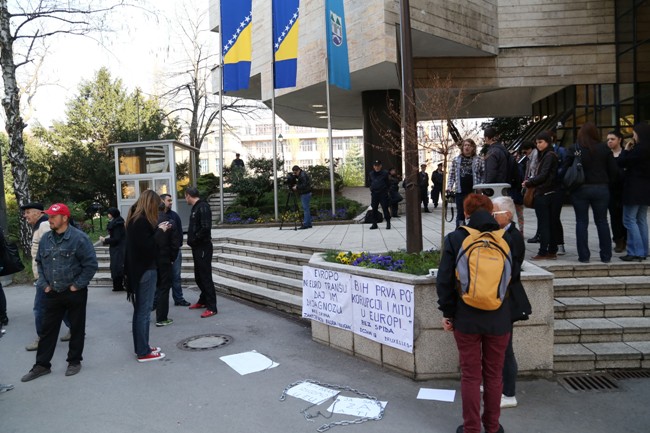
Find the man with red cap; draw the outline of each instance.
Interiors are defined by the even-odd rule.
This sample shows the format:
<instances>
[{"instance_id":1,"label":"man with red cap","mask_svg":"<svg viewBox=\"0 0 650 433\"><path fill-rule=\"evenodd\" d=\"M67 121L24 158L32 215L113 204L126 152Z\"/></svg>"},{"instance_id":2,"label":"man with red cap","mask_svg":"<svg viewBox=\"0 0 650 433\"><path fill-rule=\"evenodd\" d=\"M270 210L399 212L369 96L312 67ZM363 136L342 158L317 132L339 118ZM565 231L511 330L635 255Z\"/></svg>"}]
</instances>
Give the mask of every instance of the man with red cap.
<instances>
[{"instance_id":1,"label":"man with red cap","mask_svg":"<svg viewBox=\"0 0 650 433\"><path fill-rule=\"evenodd\" d=\"M65 375L70 376L77 374L80 370L84 345L87 297L88 293L87 288L98 267L94 247L86 234L70 224L70 210L65 204L58 203L43 212L49 216L50 231L44 234L39 244L36 260L38 271L37 289L44 292L43 334L38 345L35 364L28 374L22 377L21 381L26 382L51 372L51 360L55 350L58 336L64 315L68 314L71 336L67 358L68 366Z\"/></svg>"}]
</instances>

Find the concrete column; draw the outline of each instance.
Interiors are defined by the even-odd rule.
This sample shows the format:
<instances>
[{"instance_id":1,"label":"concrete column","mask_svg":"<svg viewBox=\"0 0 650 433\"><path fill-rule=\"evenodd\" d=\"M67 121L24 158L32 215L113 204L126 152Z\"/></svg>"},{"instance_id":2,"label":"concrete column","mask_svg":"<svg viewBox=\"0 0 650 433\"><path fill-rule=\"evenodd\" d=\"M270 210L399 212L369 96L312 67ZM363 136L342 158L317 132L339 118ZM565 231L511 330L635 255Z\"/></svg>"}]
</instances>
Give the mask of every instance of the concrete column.
<instances>
[{"instance_id":1,"label":"concrete column","mask_svg":"<svg viewBox=\"0 0 650 433\"><path fill-rule=\"evenodd\" d=\"M365 161L364 165L366 174L372 170L373 161L378 159L383 162L383 167L387 170L394 166L402 175L401 129L400 124L401 113L400 108L400 90L375 90L362 92L363 126L364 148Z\"/></svg>"}]
</instances>

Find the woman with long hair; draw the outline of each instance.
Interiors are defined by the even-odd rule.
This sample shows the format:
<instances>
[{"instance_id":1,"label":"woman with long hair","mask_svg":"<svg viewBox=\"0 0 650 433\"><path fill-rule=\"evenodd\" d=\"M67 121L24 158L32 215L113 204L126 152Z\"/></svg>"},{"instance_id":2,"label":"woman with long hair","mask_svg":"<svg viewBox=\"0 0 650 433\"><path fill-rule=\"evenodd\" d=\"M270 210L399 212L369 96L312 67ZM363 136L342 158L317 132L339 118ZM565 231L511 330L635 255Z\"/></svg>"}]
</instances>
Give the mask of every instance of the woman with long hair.
<instances>
[{"instance_id":1,"label":"woman with long hair","mask_svg":"<svg viewBox=\"0 0 650 433\"><path fill-rule=\"evenodd\" d=\"M125 266L127 282L127 289L134 306L132 325L133 342L138 362L146 362L164 358L165 354L158 348L149 346L149 336L150 316L153 304L157 280L157 260L156 234L158 230L166 231L170 228L169 223L165 222L158 224L158 209L161 202L160 198L154 191L146 190L141 195L129 211L126 222L126 255Z\"/></svg>"},{"instance_id":2,"label":"woman with long hair","mask_svg":"<svg viewBox=\"0 0 650 433\"><path fill-rule=\"evenodd\" d=\"M648 236L647 213L650 202L650 172L648 168L650 164L650 124L637 124L634 128L633 142L628 143L617 160L619 166L626 168L623 192L623 222L627 232L627 255L620 257L621 260L639 262L646 259L648 255Z\"/></svg>"},{"instance_id":3,"label":"woman with long hair","mask_svg":"<svg viewBox=\"0 0 650 433\"><path fill-rule=\"evenodd\" d=\"M614 252L620 253L626 250L626 230L623 224L623 210L622 197L623 191L624 169L619 167L617 174L616 179L610 179L609 188L610 195L609 206L610 223L612 234L612 239L615 244ZM611 152L616 161L623 150L623 143L624 135L618 130L612 130L607 135L607 145Z\"/></svg>"},{"instance_id":4,"label":"woman with long hair","mask_svg":"<svg viewBox=\"0 0 650 433\"><path fill-rule=\"evenodd\" d=\"M534 198L534 205L540 244L538 252L535 256L531 257L532 260L553 260L557 259L558 241L557 225L552 224L553 215L557 214L555 207L559 205L553 196L558 190L556 179L557 175L558 159L553 150L553 139L546 131L536 135L536 147L538 152L536 172L522 183L522 187L528 188L535 187Z\"/></svg>"},{"instance_id":5,"label":"woman with long hair","mask_svg":"<svg viewBox=\"0 0 650 433\"><path fill-rule=\"evenodd\" d=\"M570 193L576 217L576 243L579 261L584 263L590 261L590 254L588 238L589 208L591 207L599 241L599 254L601 262L606 263L611 262L612 252L612 247L609 224L607 220L609 201L609 185L611 180L616 178L617 168L612 154L606 144L602 142L599 130L592 122L586 122L578 132L576 146L572 147L565 162L565 168L570 167L574 160L576 152L580 153L585 179L583 184Z\"/></svg>"},{"instance_id":6,"label":"woman with long hair","mask_svg":"<svg viewBox=\"0 0 650 433\"><path fill-rule=\"evenodd\" d=\"M452 162L448 178L447 186L446 190L448 194L454 193L457 213L456 218L456 227L460 226L464 221L464 214L463 203L468 194L473 193L473 186L483 182L484 172L484 159L477 155L477 147L475 142L471 139L465 139L460 143L461 153Z\"/></svg>"}]
</instances>

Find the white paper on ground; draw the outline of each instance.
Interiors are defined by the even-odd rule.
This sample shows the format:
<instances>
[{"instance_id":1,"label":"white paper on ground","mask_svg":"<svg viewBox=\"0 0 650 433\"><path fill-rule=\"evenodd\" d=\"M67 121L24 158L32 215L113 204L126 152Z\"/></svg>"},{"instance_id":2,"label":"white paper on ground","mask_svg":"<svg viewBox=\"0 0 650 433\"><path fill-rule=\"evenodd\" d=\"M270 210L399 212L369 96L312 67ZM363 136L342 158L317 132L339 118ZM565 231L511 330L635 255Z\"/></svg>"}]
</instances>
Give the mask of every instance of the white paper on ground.
<instances>
[{"instance_id":1,"label":"white paper on ground","mask_svg":"<svg viewBox=\"0 0 650 433\"><path fill-rule=\"evenodd\" d=\"M287 390L286 394L294 397L299 398L314 404L318 405L338 394L340 392L308 382L303 382Z\"/></svg>"},{"instance_id":2,"label":"white paper on ground","mask_svg":"<svg viewBox=\"0 0 650 433\"><path fill-rule=\"evenodd\" d=\"M376 418L380 413L380 408L376 400L341 396L338 396L334 403L327 409L330 412L367 418ZM383 401L380 402L382 408L386 408L387 402Z\"/></svg>"},{"instance_id":3,"label":"white paper on ground","mask_svg":"<svg viewBox=\"0 0 650 433\"><path fill-rule=\"evenodd\" d=\"M267 357L255 351L248 352L220 357L220 359L241 375L257 372L276 367L279 365Z\"/></svg>"},{"instance_id":4,"label":"white paper on ground","mask_svg":"<svg viewBox=\"0 0 650 433\"><path fill-rule=\"evenodd\" d=\"M417 399L431 400L435 400L447 402L454 402L456 390L437 389L421 388L418 394Z\"/></svg>"}]
</instances>

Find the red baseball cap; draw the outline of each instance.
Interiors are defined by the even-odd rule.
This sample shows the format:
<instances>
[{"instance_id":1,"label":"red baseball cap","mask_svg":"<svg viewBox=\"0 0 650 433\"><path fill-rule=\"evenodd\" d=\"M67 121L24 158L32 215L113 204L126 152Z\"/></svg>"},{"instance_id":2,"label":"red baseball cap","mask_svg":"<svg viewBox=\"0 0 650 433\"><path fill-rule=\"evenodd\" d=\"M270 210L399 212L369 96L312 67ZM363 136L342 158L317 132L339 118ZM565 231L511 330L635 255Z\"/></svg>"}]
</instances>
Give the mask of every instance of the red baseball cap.
<instances>
[{"instance_id":1,"label":"red baseball cap","mask_svg":"<svg viewBox=\"0 0 650 433\"><path fill-rule=\"evenodd\" d=\"M64 215L70 217L70 211L68 207L64 204L60 203L57 203L50 206L49 209L45 210L44 213L48 215Z\"/></svg>"}]
</instances>

